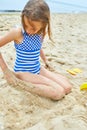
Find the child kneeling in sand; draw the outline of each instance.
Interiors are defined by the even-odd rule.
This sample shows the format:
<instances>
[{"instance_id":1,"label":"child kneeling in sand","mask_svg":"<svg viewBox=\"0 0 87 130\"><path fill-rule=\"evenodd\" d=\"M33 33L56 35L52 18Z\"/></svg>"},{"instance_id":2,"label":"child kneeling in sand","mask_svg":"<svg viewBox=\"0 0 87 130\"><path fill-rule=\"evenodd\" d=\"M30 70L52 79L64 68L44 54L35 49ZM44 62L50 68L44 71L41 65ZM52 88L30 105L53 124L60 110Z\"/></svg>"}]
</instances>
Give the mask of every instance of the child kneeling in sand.
<instances>
[{"instance_id":1,"label":"child kneeling in sand","mask_svg":"<svg viewBox=\"0 0 87 130\"><path fill-rule=\"evenodd\" d=\"M40 55L46 66L47 64L47 60L44 54L42 47L42 42L45 36L47 29L47 32L50 39L50 10L47 4L44 0L29 0L25 6L22 12L21 19L22 17L22 23L23 27L21 28L15 28L9 31L8 34L1 38L0 39L0 47L1 47L12 41L14 41L14 45L16 50L16 59L14 67L14 70L15 76L23 81L29 82L33 84L34 86L33 90L32 88L32 93L38 94L38 95L50 98L54 100L58 100L65 96L65 94L68 94L71 90L72 86L69 82L66 77L65 77L60 74L52 72L41 66L39 58ZM4 72L7 70L7 66L1 54L0 55L0 65L3 71ZM10 81L12 80L10 73L4 73L6 77L7 77L7 80Z\"/></svg>"}]
</instances>

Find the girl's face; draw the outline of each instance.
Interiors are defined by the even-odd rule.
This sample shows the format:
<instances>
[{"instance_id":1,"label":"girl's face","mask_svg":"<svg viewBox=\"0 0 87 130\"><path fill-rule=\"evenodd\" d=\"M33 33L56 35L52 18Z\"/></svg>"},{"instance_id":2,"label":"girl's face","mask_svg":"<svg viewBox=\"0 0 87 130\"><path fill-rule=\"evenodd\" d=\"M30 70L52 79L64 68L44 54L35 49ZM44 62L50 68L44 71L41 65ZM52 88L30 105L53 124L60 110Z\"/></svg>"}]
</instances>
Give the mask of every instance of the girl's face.
<instances>
[{"instance_id":1,"label":"girl's face","mask_svg":"<svg viewBox=\"0 0 87 130\"><path fill-rule=\"evenodd\" d=\"M24 28L27 34L35 34L39 32L42 28L42 22L35 21L29 20L25 15L24 17Z\"/></svg>"}]
</instances>

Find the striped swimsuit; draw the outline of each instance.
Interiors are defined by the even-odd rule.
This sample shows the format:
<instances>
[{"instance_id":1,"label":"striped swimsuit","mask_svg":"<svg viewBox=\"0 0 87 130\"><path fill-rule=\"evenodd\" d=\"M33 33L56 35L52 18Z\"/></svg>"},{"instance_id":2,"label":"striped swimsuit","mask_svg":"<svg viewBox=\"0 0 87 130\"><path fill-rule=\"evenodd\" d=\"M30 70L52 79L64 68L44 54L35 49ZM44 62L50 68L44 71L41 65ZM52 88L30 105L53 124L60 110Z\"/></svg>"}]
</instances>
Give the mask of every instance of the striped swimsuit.
<instances>
[{"instance_id":1,"label":"striped swimsuit","mask_svg":"<svg viewBox=\"0 0 87 130\"><path fill-rule=\"evenodd\" d=\"M28 34L25 32L23 32L23 40L20 44L14 43L16 50L16 59L14 67L14 71L17 72L29 72L35 74L39 74L40 70L40 63L39 59L40 55L40 50L42 45L41 38L41 33L40 35L38 34L33 34L35 35Z\"/></svg>"}]
</instances>

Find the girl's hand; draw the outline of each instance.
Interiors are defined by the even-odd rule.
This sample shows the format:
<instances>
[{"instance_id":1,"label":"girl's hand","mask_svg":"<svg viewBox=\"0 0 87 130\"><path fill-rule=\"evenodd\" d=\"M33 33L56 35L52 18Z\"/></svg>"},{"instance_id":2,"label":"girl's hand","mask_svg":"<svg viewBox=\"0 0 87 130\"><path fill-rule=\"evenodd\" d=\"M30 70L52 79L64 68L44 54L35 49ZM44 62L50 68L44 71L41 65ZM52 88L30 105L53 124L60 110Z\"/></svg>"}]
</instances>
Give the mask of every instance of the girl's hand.
<instances>
[{"instance_id":1,"label":"girl's hand","mask_svg":"<svg viewBox=\"0 0 87 130\"><path fill-rule=\"evenodd\" d=\"M48 60L45 64L46 69L47 68L50 68L50 66L48 62Z\"/></svg>"},{"instance_id":2,"label":"girl's hand","mask_svg":"<svg viewBox=\"0 0 87 130\"><path fill-rule=\"evenodd\" d=\"M17 79L15 75L12 71L10 71L5 62L0 52L0 66L4 74L5 79L6 79L9 84L14 84L15 85L17 83Z\"/></svg>"},{"instance_id":3,"label":"girl's hand","mask_svg":"<svg viewBox=\"0 0 87 130\"><path fill-rule=\"evenodd\" d=\"M8 84L12 85L16 85L17 83L17 79L15 75L12 71L7 68L3 73L4 73L4 76L8 83Z\"/></svg>"},{"instance_id":4,"label":"girl's hand","mask_svg":"<svg viewBox=\"0 0 87 130\"><path fill-rule=\"evenodd\" d=\"M45 64L45 68L46 68L52 71L54 70L50 63L48 62L50 61L46 61Z\"/></svg>"}]
</instances>

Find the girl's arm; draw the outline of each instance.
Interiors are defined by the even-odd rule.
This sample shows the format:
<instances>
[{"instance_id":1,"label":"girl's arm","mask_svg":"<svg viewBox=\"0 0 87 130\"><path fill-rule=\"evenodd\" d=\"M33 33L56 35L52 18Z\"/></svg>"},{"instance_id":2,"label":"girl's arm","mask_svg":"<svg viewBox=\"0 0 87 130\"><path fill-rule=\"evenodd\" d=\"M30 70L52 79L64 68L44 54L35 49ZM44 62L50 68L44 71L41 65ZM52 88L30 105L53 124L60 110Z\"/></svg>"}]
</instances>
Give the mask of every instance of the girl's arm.
<instances>
[{"instance_id":1,"label":"girl's arm","mask_svg":"<svg viewBox=\"0 0 87 130\"><path fill-rule=\"evenodd\" d=\"M50 70L54 70L52 66L50 65L48 60L45 55L42 49L40 51L40 55L45 64L45 67L49 69Z\"/></svg>"},{"instance_id":2,"label":"girl's arm","mask_svg":"<svg viewBox=\"0 0 87 130\"><path fill-rule=\"evenodd\" d=\"M46 67L49 68L50 68L50 66L46 57L44 53L43 49L40 50L40 55L45 64Z\"/></svg>"},{"instance_id":3,"label":"girl's arm","mask_svg":"<svg viewBox=\"0 0 87 130\"><path fill-rule=\"evenodd\" d=\"M10 42L15 39L15 30L14 29L10 31L5 36L0 37L0 47L4 46L6 44ZM7 66L2 56L2 54L0 53L0 67L1 67L1 69L2 69L3 73L7 69ZM1 48L0 48L1 49Z\"/></svg>"},{"instance_id":4,"label":"girl's arm","mask_svg":"<svg viewBox=\"0 0 87 130\"><path fill-rule=\"evenodd\" d=\"M0 47L4 46L5 45L10 42L14 40L15 41L15 40L18 40L19 36L20 33L19 32L18 29L13 29L8 32L8 34L5 35L5 36L0 37ZM8 68L8 67L4 60L1 53L0 53L0 66L4 74ZM0 48L1 49L1 48Z\"/></svg>"},{"instance_id":5,"label":"girl's arm","mask_svg":"<svg viewBox=\"0 0 87 130\"><path fill-rule=\"evenodd\" d=\"M9 33L4 36L0 37L0 47L2 47L3 46L12 40L13 37L11 32L13 31L10 31ZM0 66L3 72L7 69L7 66L2 56L1 51L0 54ZM1 49L2 48L0 48L0 49Z\"/></svg>"},{"instance_id":6,"label":"girl's arm","mask_svg":"<svg viewBox=\"0 0 87 130\"><path fill-rule=\"evenodd\" d=\"M47 60L45 55L43 51L43 49L40 50L40 55L46 66L46 64Z\"/></svg>"},{"instance_id":7,"label":"girl's arm","mask_svg":"<svg viewBox=\"0 0 87 130\"><path fill-rule=\"evenodd\" d=\"M3 72L8 68L3 58L1 52L0 54L0 66Z\"/></svg>"},{"instance_id":8,"label":"girl's arm","mask_svg":"<svg viewBox=\"0 0 87 130\"><path fill-rule=\"evenodd\" d=\"M0 37L0 47L4 46L6 44L14 40L17 40L19 36L20 33L19 32L18 29L13 29L9 31L5 36ZM2 71L5 71L7 69L7 66L0 52L0 67L1 67ZM1 48L0 48L1 49Z\"/></svg>"},{"instance_id":9,"label":"girl's arm","mask_svg":"<svg viewBox=\"0 0 87 130\"><path fill-rule=\"evenodd\" d=\"M1 52L0 54L0 66L3 72L5 78L9 84L14 84L15 86L16 81L15 74L14 76L13 72L10 71L2 56Z\"/></svg>"},{"instance_id":10,"label":"girl's arm","mask_svg":"<svg viewBox=\"0 0 87 130\"><path fill-rule=\"evenodd\" d=\"M12 29L11 31L8 32L8 34L5 35L6 36L0 37L0 47L4 46L5 45L10 42L14 40L15 41L15 40L18 40L19 36L20 33L19 33L20 31L18 31L18 29ZM5 60L3 59L2 54L0 53L0 66L8 82L13 82L13 79L11 77L12 77L12 74L8 72L9 69L8 68L7 64L6 64ZM0 48L1 49L1 48Z\"/></svg>"},{"instance_id":11,"label":"girl's arm","mask_svg":"<svg viewBox=\"0 0 87 130\"><path fill-rule=\"evenodd\" d=\"M18 40L18 39L20 35L20 29L14 28L11 30L5 35L1 37L0 38L0 47L1 47L8 43L12 41L14 41Z\"/></svg>"}]
</instances>

